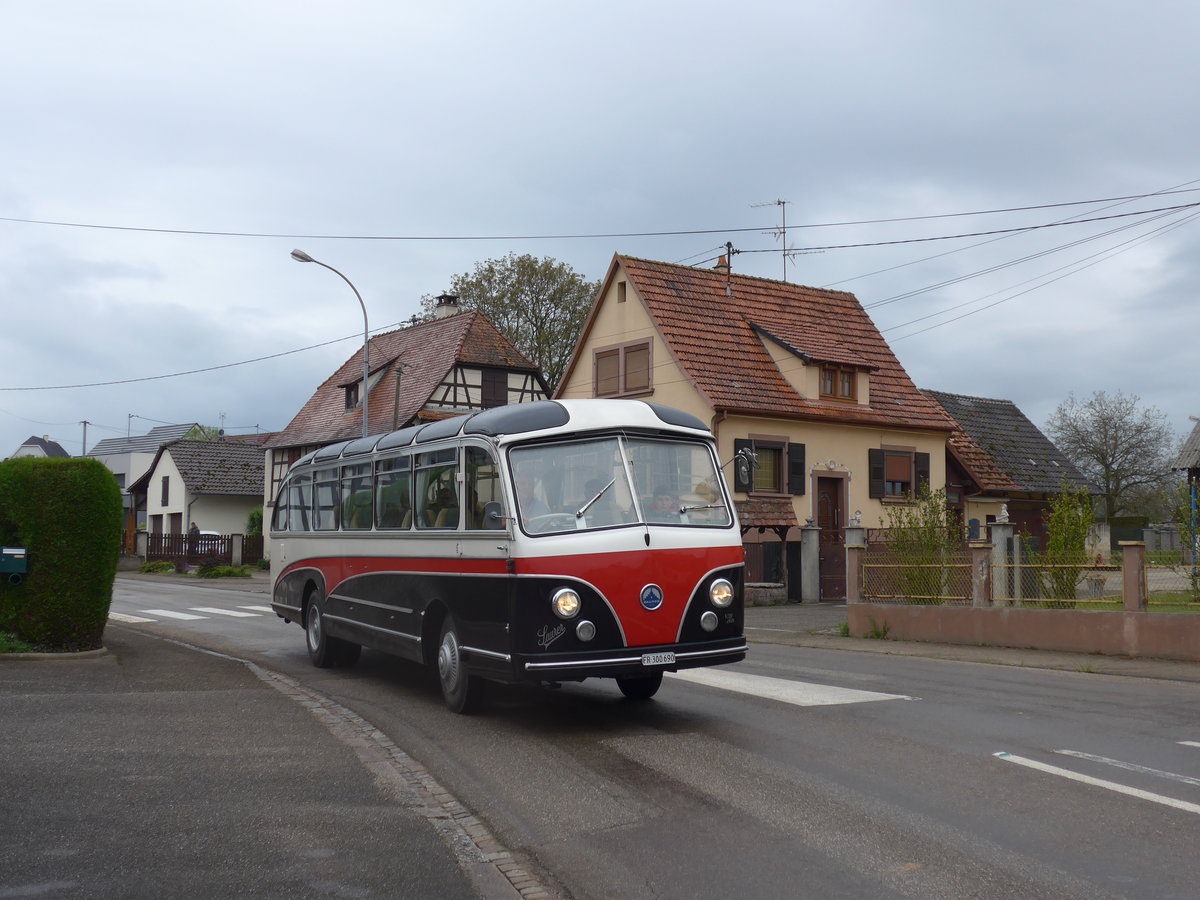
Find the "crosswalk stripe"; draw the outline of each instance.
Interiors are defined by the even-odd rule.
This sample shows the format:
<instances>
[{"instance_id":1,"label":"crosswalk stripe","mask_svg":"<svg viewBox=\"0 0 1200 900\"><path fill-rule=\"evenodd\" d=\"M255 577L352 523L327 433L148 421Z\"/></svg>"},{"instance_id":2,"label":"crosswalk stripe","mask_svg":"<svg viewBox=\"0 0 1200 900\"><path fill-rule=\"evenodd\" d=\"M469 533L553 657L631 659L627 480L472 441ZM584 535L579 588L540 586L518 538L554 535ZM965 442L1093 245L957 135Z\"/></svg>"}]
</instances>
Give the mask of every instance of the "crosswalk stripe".
<instances>
[{"instance_id":1,"label":"crosswalk stripe","mask_svg":"<svg viewBox=\"0 0 1200 900\"><path fill-rule=\"evenodd\" d=\"M113 612L110 612L107 617L111 620L127 623L148 623L156 621L153 619L130 615Z\"/></svg>"},{"instance_id":2,"label":"crosswalk stripe","mask_svg":"<svg viewBox=\"0 0 1200 900\"><path fill-rule=\"evenodd\" d=\"M801 706L813 706L832 705L900 699L913 699L906 696L838 687L708 668L686 670L674 673L667 673L670 678Z\"/></svg>"},{"instance_id":3,"label":"crosswalk stripe","mask_svg":"<svg viewBox=\"0 0 1200 900\"><path fill-rule=\"evenodd\" d=\"M255 611L265 613L274 612L270 606L256 605L248 605L246 606L240 606L239 609Z\"/></svg>"},{"instance_id":4,"label":"crosswalk stripe","mask_svg":"<svg viewBox=\"0 0 1200 900\"><path fill-rule=\"evenodd\" d=\"M258 617L258 613L245 612L237 610L206 607L193 607L192 610L196 612L201 612L216 615L222 615L232 617Z\"/></svg>"},{"instance_id":5,"label":"crosswalk stripe","mask_svg":"<svg viewBox=\"0 0 1200 900\"><path fill-rule=\"evenodd\" d=\"M144 610L140 610L140 612L150 615L176 619L183 620L199 620L205 618L204 616L199 616L171 610L157 609L148 609Z\"/></svg>"}]
</instances>

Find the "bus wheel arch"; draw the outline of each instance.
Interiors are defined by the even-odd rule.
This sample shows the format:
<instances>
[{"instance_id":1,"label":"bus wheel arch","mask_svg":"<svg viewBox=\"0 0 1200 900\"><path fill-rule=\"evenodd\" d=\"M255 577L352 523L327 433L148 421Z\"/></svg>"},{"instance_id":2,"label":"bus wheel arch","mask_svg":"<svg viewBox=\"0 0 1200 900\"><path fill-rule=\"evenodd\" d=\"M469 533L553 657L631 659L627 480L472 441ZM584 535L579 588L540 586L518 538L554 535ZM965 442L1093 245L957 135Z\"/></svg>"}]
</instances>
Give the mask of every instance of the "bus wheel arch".
<instances>
[{"instance_id":1,"label":"bus wheel arch","mask_svg":"<svg viewBox=\"0 0 1200 900\"><path fill-rule=\"evenodd\" d=\"M484 682L480 677L469 672L463 652L457 624L452 614L446 613L442 620L436 655L436 669L444 700L451 712L466 714L474 711L481 702Z\"/></svg>"},{"instance_id":2,"label":"bus wheel arch","mask_svg":"<svg viewBox=\"0 0 1200 900\"><path fill-rule=\"evenodd\" d=\"M312 581L305 588L302 624L305 632L306 644L312 663L319 668L347 668L356 664L361 652L361 645L328 635L323 621L325 610L324 593Z\"/></svg>"}]
</instances>

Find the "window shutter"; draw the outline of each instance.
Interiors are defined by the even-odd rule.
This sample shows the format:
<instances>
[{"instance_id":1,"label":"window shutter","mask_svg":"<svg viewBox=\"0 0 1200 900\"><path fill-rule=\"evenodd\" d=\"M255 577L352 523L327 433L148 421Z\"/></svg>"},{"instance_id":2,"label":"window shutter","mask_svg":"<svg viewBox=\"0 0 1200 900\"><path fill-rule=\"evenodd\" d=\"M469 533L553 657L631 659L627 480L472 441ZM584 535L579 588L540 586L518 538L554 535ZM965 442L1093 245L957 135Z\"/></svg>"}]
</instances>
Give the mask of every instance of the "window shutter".
<instances>
[{"instance_id":1,"label":"window shutter","mask_svg":"<svg viewBox=\"0 0 1200 900\"><path fill-rule=\"evenodd\" d=\"M807 447L802 443L788 443L788 484L789 492L794 495L804 495L806 491L805 451Z\"/></svg>"},{"instance_id":2,"label":"window shutter","mask_svg":"<svg viewBox=\"0 0 1200 900\"><path fill-rule=\"evenodd\" d=\"M915 453L914 456L916 483L916 494L929 487L930 477L930 454L926 453Z\"/></svg>"},{"instance_id":3,"label":"window shutter","mask_svg":"<svg viewBox=\"0 0 1200 900\"><path fill-rule=\"evenodd\" d=\"M869 498L881 498L885 496L884 462L884 451L880 449L868 449L869 471Z\"/></svg>"},{"instance_id":4,"label":"window shutter","mask_svg":"<svg viewBox=\"0 0 1200 900\"><path fill-rule=\"evenodd\" d=\"M753 473L749 466L735 458L733 463L734 481L734 491L748 493L752 490ZM747 439L734 439L734 446L735 455L744 450L753 450L753 442Z\"/></svg>"}]
</instances>

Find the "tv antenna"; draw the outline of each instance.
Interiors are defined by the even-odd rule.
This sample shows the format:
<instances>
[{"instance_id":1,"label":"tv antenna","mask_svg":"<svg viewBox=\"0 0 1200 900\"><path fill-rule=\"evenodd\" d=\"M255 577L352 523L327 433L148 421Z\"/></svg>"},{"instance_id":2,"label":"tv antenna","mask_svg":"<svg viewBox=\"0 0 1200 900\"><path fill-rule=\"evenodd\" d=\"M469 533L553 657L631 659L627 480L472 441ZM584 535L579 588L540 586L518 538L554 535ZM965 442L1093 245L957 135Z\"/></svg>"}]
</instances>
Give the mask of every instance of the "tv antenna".
<instances>
[{"instance_id":1,"label":"tv antenna","mask_svg":"<svg viewBox=\"0 0 1200 900\"><path fill-rule=\"evenodd\" d=\"M751 204L752 208L760 208L770 206L779 206L781 214L781 223L779 227L763 233L780 240L782 245L783 275L783 280L787 282L787 270L789 257L793 257L808 252L794 248L788 248L787 240L786 207L790 201L782 199L775 200L762 203Z\"/></svg>"}]
</instances>

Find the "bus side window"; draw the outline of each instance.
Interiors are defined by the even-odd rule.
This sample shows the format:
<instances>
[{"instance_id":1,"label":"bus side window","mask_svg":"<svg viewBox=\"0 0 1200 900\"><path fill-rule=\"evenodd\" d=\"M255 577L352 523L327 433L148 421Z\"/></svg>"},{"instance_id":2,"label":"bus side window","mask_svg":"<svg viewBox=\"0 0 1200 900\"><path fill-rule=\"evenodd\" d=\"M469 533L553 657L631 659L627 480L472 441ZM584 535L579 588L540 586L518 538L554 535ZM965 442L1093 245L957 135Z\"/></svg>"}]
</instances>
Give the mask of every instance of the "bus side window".
<instances>
[{"instance_id":1,"label":"bus side window","mask_svg":"<svg viewBox=\"0 0 1200 900\"><path fill-rule=\"evenodd\" d=\"M309 530L309 514L311 499L311 476L306 474L294 477L289 483L288 517L289 525L288 530L295 532L305 532Z\"/></svg>"},{"instance_id":2,"label":"bus side window","mask_svg":"<svg viewBox=\"0 0 1200 900\"><path fill-rule=\"evenodd\" d=\"M372 523L371 463L342 467L342 505L341 518L342 528L348 530L370 530Z\"/></svg>"},{"instance_id":3,"label":"bus side window","mask_svg":"<svg viewBox=\"0 0 1200 900\"><path fill-rule=\"evenodd\" d=\"M410 457L404 456L379 461L375 480L377 527L383 529L407 529L411 527L412 521L411 478Z\"/></svg>"},{"instance_id":4,"label":"bus side window","mask_svg":"<svg viewBox=\"0 0 1200 900\"><path fill-rule=\"evenodd\" d=\"M470 530L494 529L503 526L495 521L488 522L485 518L485 507L490 503L500 504L501 496L499 473L495 461L487 449L476 446L467 446L465 452L466 480L465 500L466 504L466 528ZM490 507L495 512L497 506Z\"/></svg>"},{"instance_id":5,"label":"bus side window","mask_svg":"<svg viewBox=\"0 0 1200 900\"><path fill-rule=\"evenodd\" d=\"M327 469L316 472L314 476L314 511L313 522L314 530L322 531L337 530L339 523L340 513L338 469Z\"/></svg>"},{"instance_id":6,"label":"bus side window","mask_svg":"<svg viewBox=\"0 0 1200 900\"><path fill-rule=\"evenodd\" d=\"M457 529L459 524L459 500L457 492L457 448L446 448L441 450L418 454L416 461L416 498L415 519L418 529Z\"/></svg>"}]
</instances>

